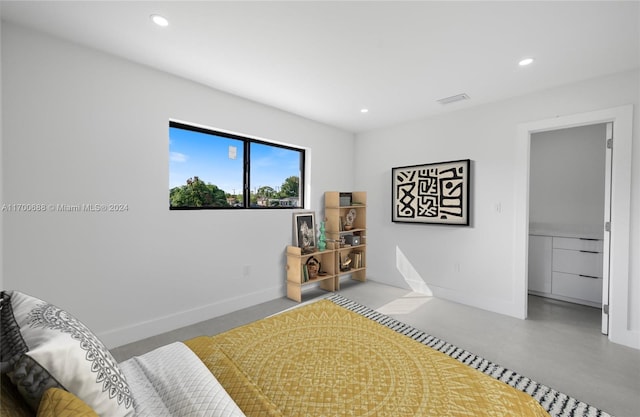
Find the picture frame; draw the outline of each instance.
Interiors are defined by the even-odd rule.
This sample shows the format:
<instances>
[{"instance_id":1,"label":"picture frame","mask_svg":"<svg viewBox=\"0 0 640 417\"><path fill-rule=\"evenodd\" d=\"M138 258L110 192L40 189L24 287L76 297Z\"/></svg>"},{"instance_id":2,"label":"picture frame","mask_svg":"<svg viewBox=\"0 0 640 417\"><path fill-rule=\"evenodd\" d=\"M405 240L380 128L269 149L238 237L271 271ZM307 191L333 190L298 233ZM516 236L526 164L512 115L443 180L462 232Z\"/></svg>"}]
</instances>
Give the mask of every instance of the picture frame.
<instances>
[{"instance_id":1,"label":"picture frame","mask_svg":"<svg viewBox=\"0 0 640 417\"><path fill-rule=\"evenodd\" d=\"M315 213L314 211L303 211L301 212L294 212L293 215L294 245L303 249L316 249L316 236Z\"/></svg>"},{"instance_id":2,"label":"picture frame","mask_svg":"<svg viewBox=\"0 0 640 417\"><path fill-rule=\"evenodd\" d=\"M470 173L471 163L470 159L459 160L435 163L397 167L392 168L392 222L403 223L418 223L468 226L470 222L469 210L470 204L470 197L469 190L471 177Z\"/></svg>"}]
</instances>

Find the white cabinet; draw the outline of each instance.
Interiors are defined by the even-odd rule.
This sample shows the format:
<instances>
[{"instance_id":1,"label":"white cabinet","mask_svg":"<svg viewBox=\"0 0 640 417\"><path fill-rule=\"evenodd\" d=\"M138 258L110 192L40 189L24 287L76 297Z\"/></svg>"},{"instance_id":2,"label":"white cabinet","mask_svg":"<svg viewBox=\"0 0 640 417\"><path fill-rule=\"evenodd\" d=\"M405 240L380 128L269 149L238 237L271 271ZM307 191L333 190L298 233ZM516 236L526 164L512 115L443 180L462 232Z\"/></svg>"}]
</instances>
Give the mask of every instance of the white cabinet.
<instances>
[{"instance_id":1,"label":"white cabinet","mask_svg":"<svg viewBox=\"0 0 640 417\"><path fill-rule=\"evenodd\" d=\"M552 265L552 260L551 256L552 250L552 237L547 236L529 235L529 250L528 273L529 290L545 293L551 293Z\"/></svg>"},{"instance_id":2,"label":"white cabinet","mask_svg":"<svg viewBox=\"0 0 640 417\"><path fill-rule=\"evenodd\" d=\"M592 306L600 307L602 302L603 242L599 239L589 239L574 237L529 235L529 293Z\"/></svg>"}]
</instances>

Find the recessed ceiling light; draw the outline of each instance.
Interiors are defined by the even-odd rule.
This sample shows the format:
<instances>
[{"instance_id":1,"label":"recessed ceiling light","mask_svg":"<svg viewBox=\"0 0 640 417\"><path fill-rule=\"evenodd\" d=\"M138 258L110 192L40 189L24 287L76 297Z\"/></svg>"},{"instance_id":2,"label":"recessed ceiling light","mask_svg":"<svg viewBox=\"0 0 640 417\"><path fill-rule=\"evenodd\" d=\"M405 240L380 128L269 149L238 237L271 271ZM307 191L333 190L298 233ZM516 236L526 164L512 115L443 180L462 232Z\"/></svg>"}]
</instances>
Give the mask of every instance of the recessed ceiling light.
<instances>
[{"instance_id":1,"label":"recessed ceiling light","mask_svg":"<svg viewBox=\"0 0 640 417\"><path fill-rule=\"evenodd\" d=\"M160 15L154 14L150 16L151 20L157 25L163 27L165 27L169 25L169 21L164 17Z\"/></svg>"},{"instance_id":2,"label":"recessed ceiling light","mask_svg":"<svg viewBox=\"0 0 640 417\"><path fill-rule=\"evenodd\" d=\"M368 113L369 111L368 109L364 108L363 108L359 111L362 113Z\"/></svg>"},{"instance_id":3,"label":"recessed ceiling light","mask_svg":"<svg viewBox=\"0 0 640 417\"><path fill-rule=\"evenodd\" d=\"M532 58L526 58L524 59L523 59L519 62L519 66L526 66L531 64L535 60Z\"/></svg>"}]
</instances>

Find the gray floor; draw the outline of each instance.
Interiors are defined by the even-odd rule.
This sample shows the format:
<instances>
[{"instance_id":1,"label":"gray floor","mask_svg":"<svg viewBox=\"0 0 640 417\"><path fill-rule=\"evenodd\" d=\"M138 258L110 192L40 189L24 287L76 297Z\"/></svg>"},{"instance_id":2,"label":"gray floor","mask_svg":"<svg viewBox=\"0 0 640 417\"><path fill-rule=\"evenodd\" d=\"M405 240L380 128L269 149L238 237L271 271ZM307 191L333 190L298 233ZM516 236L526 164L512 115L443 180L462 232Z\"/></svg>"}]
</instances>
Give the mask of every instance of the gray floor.
<instances>
[{"instance_id":1,"label":"gray floor","mask_svg":"<svg viewBox=\"0 0 640 417\"><path fill-rule=\"evenodd\" d=\"M341 295L375 309L382 308L386 314L485 358L619 417L640 417L640 351L612 343L600 333L600 313L598 309L531 296L529 298L529 319L521 320L431 297L417 296L406 290L369 281L365 283L347 281L342 283ZM121 361L174 341L179 341L202 335L215 334L298 305L289 299L281 298L112 350L116 360ZM319 289L304 293L305 301L328 295Z\"/></svg>"}]
</instances>

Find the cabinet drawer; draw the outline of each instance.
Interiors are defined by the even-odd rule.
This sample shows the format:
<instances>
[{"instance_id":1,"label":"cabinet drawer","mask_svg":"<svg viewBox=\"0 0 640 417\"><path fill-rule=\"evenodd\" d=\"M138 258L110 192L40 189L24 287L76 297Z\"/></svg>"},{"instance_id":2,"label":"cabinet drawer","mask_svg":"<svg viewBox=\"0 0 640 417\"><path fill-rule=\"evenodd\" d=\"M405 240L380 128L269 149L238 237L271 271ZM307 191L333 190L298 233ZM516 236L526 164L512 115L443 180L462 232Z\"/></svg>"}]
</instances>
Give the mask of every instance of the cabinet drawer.
<instances>
[{"instance_id":1,"label":"cabinet drawer","mask_svg":"<svg viewBox=\"0 0 640 417\"><path fill-rule=\"evenodd\" d=\"M553 272L552 283L552 293L558 295L598 303L602 303L602 292L603 280L600 278L588 278L577 275L558 272Z\"/></svg>"},{"instance_id":2,"label":"cabinet drawer","mask_svg":"<svg viewBox=\"0 0 640 417\"><path fill-rule=\"evenodd\" d=\"M561 272L579 275L584 275L602 278L603 258L601 253L582 252L573 250L557 249L553 249L552 270L555 272Z\"/></svg>"},{"instance_id":3,"label":"cabinet drawer","mask_svg":"<svg viewBox=\"0 0 640 417\"><path fill-rule=\"evenodd\" d=\"M576 238L554 237L553 240L553 249L567 249L571 250L584 251L596 252L603 253L603 241L601 240L582 239Z\"/></svg>"}]
</instances>

